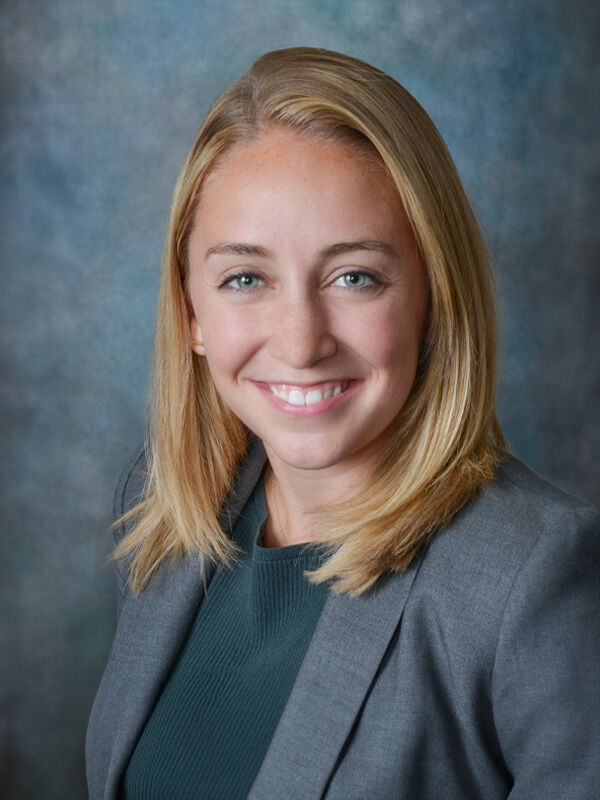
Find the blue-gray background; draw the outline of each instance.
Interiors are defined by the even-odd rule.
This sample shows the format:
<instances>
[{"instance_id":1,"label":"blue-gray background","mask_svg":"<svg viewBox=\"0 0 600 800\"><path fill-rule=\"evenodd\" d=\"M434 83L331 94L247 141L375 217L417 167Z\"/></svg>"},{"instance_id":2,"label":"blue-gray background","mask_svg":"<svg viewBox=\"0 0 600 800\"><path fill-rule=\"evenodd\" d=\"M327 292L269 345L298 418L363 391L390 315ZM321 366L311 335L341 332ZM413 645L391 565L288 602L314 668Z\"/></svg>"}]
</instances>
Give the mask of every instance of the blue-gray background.
<instances>
[{"instance_id":1,"label":"blue-gray background","mask_svg":"<svg viewBox=\"0 0 600 800\"><path fill-rule=\"evenodd\" d=\"M0 5L1 340L2 596L2 759L1 790L4 798L84 798L83 739L87 715L109 648L115 621L111 570L99 568L109 549L108 525L113 487L122 462L141 439L162 243L173 182L211 99L265 50L298 44L322 46L355 54L392 74L422 101L449 144L495 256L502 299L504 354L499 416L516 453L557 484L591 502L599 504L598 345L598 172L597 125L599 6L594 0L307 0L139 0L4 0Z\"/></svg>"}]
</instances>

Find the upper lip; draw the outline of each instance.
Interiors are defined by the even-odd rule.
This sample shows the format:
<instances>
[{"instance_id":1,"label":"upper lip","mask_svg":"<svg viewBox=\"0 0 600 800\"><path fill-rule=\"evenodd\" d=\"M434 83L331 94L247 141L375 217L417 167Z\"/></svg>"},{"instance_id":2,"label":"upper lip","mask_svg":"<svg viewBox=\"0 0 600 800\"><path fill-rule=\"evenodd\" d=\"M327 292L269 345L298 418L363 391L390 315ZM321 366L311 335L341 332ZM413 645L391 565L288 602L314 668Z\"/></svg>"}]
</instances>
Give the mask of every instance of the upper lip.
<instances>
[{"instance_id":1,"label":"upper lip","mask_svg":"<svg viewBox=\"0 0 600 800\"><path fill-rule=\"evenodd\" d=\"M264 383L273 386L288 386L300 388L318 387L322 385L333 383L347 383L352 379L344 378L328 378L312 381L305 381L307 382L291 380L271 380L257 381L260 383Z\"/></svg>"}]
</instances>

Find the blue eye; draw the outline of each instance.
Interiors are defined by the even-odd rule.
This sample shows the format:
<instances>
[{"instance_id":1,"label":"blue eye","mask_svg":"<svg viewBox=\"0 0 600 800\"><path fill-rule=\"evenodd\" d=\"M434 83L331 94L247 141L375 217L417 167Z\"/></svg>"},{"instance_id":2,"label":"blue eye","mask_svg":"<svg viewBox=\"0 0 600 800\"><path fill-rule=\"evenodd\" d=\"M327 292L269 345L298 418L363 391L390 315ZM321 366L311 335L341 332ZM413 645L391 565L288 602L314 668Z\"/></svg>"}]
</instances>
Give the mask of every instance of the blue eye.
<instances>
[{"instance_id":1,"label":"blue eye","mask_svg":"<svg viewBox=\"0 0 600 800\"><path fill-rule=\"evenodd\" d=\"M221 288L230 289L234 291L250 291L259 288L263 280L256 274L248 272L243 272L230 276L221 284Z\"/></svg>"},{"instance_id":2,"label":"blue eye","mask_svg":"<svg viewBox=\"0 0 600 800\"><path fill-rule=\"evenodd\" d=\"M350 287L359 288L363 286L367 283L367 278L364 273L352 272L354 273L348 273L343 276L344 283Z\"/></svg>"},{"instance_id":3,"label":"blue eye","mask_svg":"<svg viewBox=\"0 0 600 800\"><path fill-rule=\"evenodd\" d=\"M371 273L359 271L351 271L345 273L337 278L333 283L347 288L360 289L372 288L375 286L380 284L380 281L373 275Z\"/></svg>"}]
</instances>

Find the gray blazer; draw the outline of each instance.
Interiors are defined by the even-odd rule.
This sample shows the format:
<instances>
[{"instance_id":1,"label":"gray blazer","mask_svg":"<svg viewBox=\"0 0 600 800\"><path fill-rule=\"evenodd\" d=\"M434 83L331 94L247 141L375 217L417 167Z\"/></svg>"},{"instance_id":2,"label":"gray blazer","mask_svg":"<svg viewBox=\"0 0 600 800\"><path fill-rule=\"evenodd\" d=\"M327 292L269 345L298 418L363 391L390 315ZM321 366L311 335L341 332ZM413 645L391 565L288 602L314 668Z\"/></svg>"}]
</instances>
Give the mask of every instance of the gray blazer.
<instances>
[{"instance_id":1,"label":"gray blazer","mask_svg":"<svg viewBox=\"0 0 600 800\"><path fill-rule=\"evenodd\" d=\"M455 800L553 800L589 800L600 795L600 514L549 485L512 457L502 466L495 481L438 533L406 573L385 575L370 594L356 599L330 594L283 714L249 796L250 800ZM201 578L196 560L189 558L165 570L147 594L132 596L121 568L117 569L120 615L114 643L92 712L87 737L87 772L91 800L116 800L120 781L137 740L170 673L213 571L210 566ZM259 443L249 453L224 517L232 527L258 479L265 458ZM116 493L116 514L132 506L143 488L144 455L140 450L124 470Z\"/></svg>"}]
</instances>

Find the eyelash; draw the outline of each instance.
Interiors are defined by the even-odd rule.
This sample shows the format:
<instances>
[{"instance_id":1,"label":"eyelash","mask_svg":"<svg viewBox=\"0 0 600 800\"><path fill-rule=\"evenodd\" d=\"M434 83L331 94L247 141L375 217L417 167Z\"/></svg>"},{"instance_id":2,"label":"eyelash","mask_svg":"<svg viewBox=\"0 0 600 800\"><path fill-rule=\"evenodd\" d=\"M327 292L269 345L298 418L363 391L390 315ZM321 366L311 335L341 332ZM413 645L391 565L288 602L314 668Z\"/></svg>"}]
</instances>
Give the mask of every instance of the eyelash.
<instances>
[{"instance_id":1,"label":"eyelash","mask_svg":"<svg viewBox=\"0 0 600 800\"><path fill-rule=\"evenodd\" d=\"M376 277L373 273L363 270L349 270L337 276L333 282L334 284L348 276L360 276L367 279L367 284L363 286L346 286L346 288L364 292L374 291L378 289L382 286L382 281Z\"/></svg>"},{"instance_id":2,"label":"eyelash","mask_svg":"<svg viewBox=\"0 0 600 800\"><path fill-rule=\"evenodd\" d=\"M260 275L250 271L242 271L226 277L218 286L219 289L237 293L247 294L256 290L261 287L257 286L247 288L242 288L239 286L234 286L234 282L246 278L252 278L263 281ZM330 285L335 285L338 281L343 279L348 276L362 276L367 279L368 283L366 285L357 287L347 286L343 288L353 289L360 292L366 292L378 290L382 285L382 281L373 274L364 270L348 270L335 278Z\"/></svg>"},{"instance_id":3,"label":"eyelash","mask_svg":"<svg viewBox=\"0 0 600 800\"><path fill-rule=\"evenodd\" d=\"M233 292L246 294L250 292L255 291L259 286L245 289L238 286L237 287L233 285L234 281L246 278L255 278L262 281L261 277L255 273L250 271L242 271L226 277L219 285L219 289Z\"/></svg>"}]
</instances>

